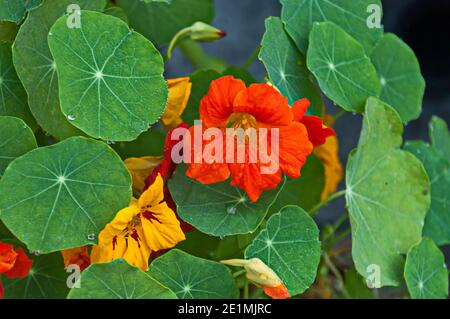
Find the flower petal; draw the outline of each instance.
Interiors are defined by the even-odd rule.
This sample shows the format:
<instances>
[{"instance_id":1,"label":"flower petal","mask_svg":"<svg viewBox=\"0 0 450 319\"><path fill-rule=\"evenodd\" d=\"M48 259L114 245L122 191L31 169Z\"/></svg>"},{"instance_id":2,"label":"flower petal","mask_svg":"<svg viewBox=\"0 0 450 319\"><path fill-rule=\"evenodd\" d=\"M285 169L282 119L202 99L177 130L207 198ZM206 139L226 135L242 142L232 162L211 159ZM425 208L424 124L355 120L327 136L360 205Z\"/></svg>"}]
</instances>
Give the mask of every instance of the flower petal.
<instances>
[{"instance_id":1,"label":"flower petal","mask_svg":"<svg viewBox=\"0 0 450 319\"><path fill-rule=\"evenodd\" d=\"M173 247L179 242L185 240L185 235L181 229L180 224L174 212L168 207L166 203L162 203L149 209L149 211L141 215L141 219L145 241L152 251L156 251Z\"/></svg>"},{"instance_id":2,"label":"flower petal","mask_svg":"<svg viewBox=\"0 0 450 319\"><path fill-rule=\"evenodd\" d=\"M8 271L4 273L6 277L13 279L26 277L29 273L30 270L33 263L33 260L29 259L28 257L20 247L16 249L17 257L13 268Z\"/></svg>"},{"instance_id":3,"label":"flower petal","mask_svg":"<svg viewBox=\"0 0 450 319\"><path fill-rule=\"evenodd\" d=\"M282 95L274 88L266 84L252 84L248 89L239 93L235 99L233 113L247 113L252 115L258 122L262 123L266 126L279 126L288 125L293 121L293 116L286 97Z\"/></svg>"},{"instance_id":4,"label":"flower petal","mask_svg":"<svg viewBox=\"0 0 450 319\"><path fill-rule=\"evenodd\" d=\"M0 243L0 274L5 272L8 271L13 268L17 258L18 254L14 251L13 246L8 244Z\"/></svg>"},{"instance_id":5,"label":"flower petal","mask_svg":"<svg viewBox=\"0 0 450 319\"><path fill-rule=\"evenodd\" d=\"M323 191L321 195L321 201L327 199L328 195L332 193L336 192L338 185L343 177L343 170L342 165L339 159L338 152L339 147L338 140L336 136L331 136L327 138L325 143L314 150L314 154L321 160L324 166L325 172L325 183Z\"/></svg>"},{"instance_id":6,"label":"flower petal","mask_svg":"<svg viewBox=\"0 0 450 319\"><path fill-rule=\"evenodd\" d=\"M134 158L136 157L129 158L124 161L132 177L133 187L133 192L138 195L142 193L145 187L145 181L147 177L151 175L152 171L162 162L163 158L162 156L144 156L146 157Z\"/></svg>"},{"instance_id":7,"label":"flower petal","mask_svg":"<svg viewBox=\"0 0 450 319\"><path fill-rule=\"evenodd\" d=\"M140 209L143 209L144 207L151 206L155 206L157 205L164 200L164 182L161 176L162 175L158 175L155 180L153 184L143 193L139 199L138 204Z\"/></svg>"},{"instance_id":8,"label":"flower petal","mask_svg":"<svg viewBox=\"0 0 450 319\"><path fill-rule=\"evenodd\" d=\"M211 82L210 88L206 96L200 101L200 117L203 123L207 127L226 127L228 117L233 113L233 103L238 93L246 89L245 83L231 76L225 76Z\"/></svg>"},{"instance_id":9,"label":"flower petal","mask_svg":"<svg viewBox=\"0 0 450 319\"><path fill-rule=\"evenodd\" d=\"M308 134L305 126L300 123L294 122L288 126L280 127L279 136L279 153L280 167L284 173L293 178L298 178L300 175L300 170L305 163L308 156L312 153L313 147L308 137Z\"/></svg>"},{"instance_id":10,"label":"flower petal","mask_svg":"<svg viewBox=\"0 0 450 319\"><path fill-rule=\"evenodd\" d=\"M66 268L70 265L74 264L79 266L81 271L82 271L87 268L90 264L90 259L89 255L88 248L87 246L81 246L83 247L71 248L73 249L62 250L61 253L63 257L65 268Z\"/></svg>"},{"instance_id":11,"label":"flower petal","mask_svg":"<svg viewBox=\"0 0 450 319\"><path fill-rule=\"evenodd\" d=\"M325 143L327 136L335 136L336 134L334 130L325 126L321 118L316 116L304 116L300 122L305 125L307 129L309 138L315 148Z\"/></svg>"},{"instance_id":12,"label":"flower petal","mask_svg":"<svg viewBox=\"0 0 450 319\"><path fill-rule=\"evenodd\" d=\"M167 130L172 129L179 125L182 121L181 116L184 111L189 100L192 84L189 77L181 77L183 78L169 79L168 84L169 92L167 105L164 113L161 119L164 126Z\"/></svg>"}]
</instances>

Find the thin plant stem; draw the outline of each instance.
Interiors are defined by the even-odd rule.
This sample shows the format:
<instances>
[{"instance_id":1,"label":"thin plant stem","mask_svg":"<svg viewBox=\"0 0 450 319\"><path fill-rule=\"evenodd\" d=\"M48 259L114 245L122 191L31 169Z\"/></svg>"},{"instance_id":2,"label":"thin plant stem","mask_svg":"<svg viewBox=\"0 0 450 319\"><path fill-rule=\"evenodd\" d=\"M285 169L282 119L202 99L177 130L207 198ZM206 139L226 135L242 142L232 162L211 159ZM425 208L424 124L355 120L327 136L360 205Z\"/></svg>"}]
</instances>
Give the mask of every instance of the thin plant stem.
<instances>
[{"instance_id":1,"label":"thin plant stem","mask_svg":"<svg viewBox=\"0 0 450 319\"><path fill-rule=\"evenodd\" d=\"M321 202L312 208L309 212L310 215L313 216L317 215L317 214L320 210L322 207L327 205L334 200L341 197L345 195L346 191L347 190L342 190L331 195L325 200Z\"/></svg>"},{"instance_id":2,"label":"thin plant stem","mask_svg":"<svg viewBox=\"0 0 450 319\"><path fill-rule=\"evenodd\" d=\"M338 280L339 288L346 299L351 299L350 295L345 287L343 278L341 274L337 268L331 260L326 252L323 253L323 258L325 263L336 278L337 282Z\"/></svg>"},{"instance_id":3,"label":"thin plant stem","mask_svg":"<svg viewBox=\"0 0 450 319\"><path fill-rule=\"evenodd\" d=\"M247 278L244 279L243 295L243 299L249 299L249 282Z\"/></svg>"},{"instance_id":4,"label":"thin plant stem","mask_svg":"<svg viewBox=\"0 0 450 319\"><path fill-rule=\"evenodd\" d=\"M258 57L260 50L261 47L259 45L251 54L245 62L242 67L244 69L248 69L254 62Z\"/></svg>"},{"instance_id":5,"label":"thin plant stem","mask_svg":"<svg viewBox=\"0 0 450 319\"><path fill-rule=\"evenodd\" d=\"M241 276L241 275L246 273L246 270L244 269L237 271L232 274L233 278L237 278L237 277Z\"/></svg>"}]
</instances>

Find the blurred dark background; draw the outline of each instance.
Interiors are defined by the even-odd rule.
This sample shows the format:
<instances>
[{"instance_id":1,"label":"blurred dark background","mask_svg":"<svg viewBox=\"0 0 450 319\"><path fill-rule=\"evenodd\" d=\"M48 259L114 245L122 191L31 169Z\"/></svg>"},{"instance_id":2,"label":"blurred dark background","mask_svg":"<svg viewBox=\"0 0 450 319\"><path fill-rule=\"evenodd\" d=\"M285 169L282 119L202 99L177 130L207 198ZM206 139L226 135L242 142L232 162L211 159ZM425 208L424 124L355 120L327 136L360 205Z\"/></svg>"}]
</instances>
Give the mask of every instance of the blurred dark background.
<instances>
[{"instance_id":1,"label":"blurred dark background","mask_svg":"<svg viewBox=\"0 0 450 319\"><path fill-rule=\"evenodd\" d=\"M418 119L407 124L404 136L405 140L422 139L428 141L428 123L432 115L438 115L450 123L450 0L435 0L431 1L417 0L382 0L384 13L383 22L386 31L395 33L411 46L419 60L427 85L423 106L422 116ZM260 43L264 30L264 19L269 16L280 16L281 8L278 0L215 0L215 17L213 25L227 32L227 37L215 43L207 43L203 45L208 54L222 59L230 65L242 66L246 60ZM357 144L361 126L361 116L348 113L339 119L335 125L340 141L340 153L341 159L344 164L348 154ZM193 71L192 66L177 49L165 72L168 78L187 75ZM344 204L342 200L322 210L318 217L320 223L332 221L340 214ZM249 68L257 80L262 80L266 74L263 64L257 61ZM337 112L336 108L330 105L330 113Z\"/></svg>"}]
</instances>

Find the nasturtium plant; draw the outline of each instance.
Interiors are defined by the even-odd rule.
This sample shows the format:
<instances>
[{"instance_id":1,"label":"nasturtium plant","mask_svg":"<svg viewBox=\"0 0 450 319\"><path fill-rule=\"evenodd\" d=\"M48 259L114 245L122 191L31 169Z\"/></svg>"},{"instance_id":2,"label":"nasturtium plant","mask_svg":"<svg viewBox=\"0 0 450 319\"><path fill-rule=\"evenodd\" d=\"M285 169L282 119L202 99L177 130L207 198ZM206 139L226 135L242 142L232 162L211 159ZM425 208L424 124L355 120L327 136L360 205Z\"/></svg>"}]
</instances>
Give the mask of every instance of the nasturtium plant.
<instances>
[{"instance_id":1,"label":"nasturtium plant","mask_svg":"<svg viewBox=\"0 0 450 319\"><path fill-rule=\"evenodd\" d=\"M422 73L416 44L384 30L381 0L274 0L281 11L258 21L260 37L246 60L239 56L249 43L214 57L211 52L227 45L226 35L243 42L242 35L255 29L244 24L227 30L226 23L234 23L235 15L219 16L226 5L234 12L244 6L210 0L0 0L0 298L51 299L216 299L409 298L448 298L449 280L445 257L450 240L450 137L445 110L436 106L442 118L423 111L426 88L435 87ZM424 119L413 123L424 113L429 120L429 141L418 139ZM259 0L247 0L250 9L262 5Z\"/></svg>"},{"instance_id":2,"label":"nasturtium plant","mask_svg":"<svg viewBox=\"0 0 450 319\"><path fill-rule=\"evenodd\" d=\"M303 292L314 282L320 257L320 251L319 230L313 219L302 209L296 206L286 206L279 213L275 214L267 221L267 225L247 248L245 252L246 259L254 258L258 258L270 267L281 279L289 291L292 296Z\"/></svg>"},{"instance_id":3,"label":"nasturtium plant","mask_svg":"<svg viewBox=\"0 0 450 319\"><path fill-rule=\"evenodd\" d=\"M272 204L276 199L282 188L284 183L278 188L267 192L255 203L251 202L246 194L237 187L231 186L228 181L211 185L205 185L186 176L185 173L186 168L180 165L169 184L170 191L177 205L177 212L182 219L204 233L216 236L226 236L250 233L254 232L263 220Z\"/></svg>"},{"instance_id":4,"label":"nasturtium plant","mask_svg":"<svg viewBox=\"0 0 450 319\"><path fill-rule=\"evenodd\" d=\"M238 290L231 273L227 267L219 263L195 257L177 249L174 249L153 261L150 266L149 273L152 277L168 287L181 299L225 299L236 298L238 295Z\"/></svg>"},{"instance_id":5,"label":"nasturtium plant","mask_svg":"<svg viewBox=\"0 0 450 319\"><path fill-rule=\"evenodd\" d=\"M111 141L133 141L162 115L167 98L167 85L162 77L163 59L152 43L139 34L129 29L126 23L117 18L94 12L80 11L80 28L67 28L67 17L63 16L53 26L48 34L50 49L54 58L58 74L61 103L61 109L71 123L93 137Z\"/></svg>"},{"instance_id":6,"label":"nasturtium plant","mask_svg":"<svg viewBox=\"0 0 450 319\"><path fill-rule=\"evenodd\" d=\"M109 146L101 142L81 137L74 137L53 145L36 149L14 160L7 168L0 181L0 203L1 219L17 238L26 244L30 250L46 253L96 243L99 232L111 219L115 212L128 204L131 194L131 178L124 164Z\"/></svg>"},{"instance_id":7,"label":"nasturtium plant","mask_svg":"<svg viewBox=\"0 0 450 319\"><path fill-rule=\"evenodd\" d=\"M370 56L372 62L377 70L381 85L380 99L387 103L397 110L403 122L407 122L416 119L420 116L423 97L425 89L425 82L420 70L420 66L414 53L410 47L395 35L388 33L382 37L373 50Z\"/></svg>"},{"instance_id":8,"label":"nasturtium plant","mask_svg":"<svg viewBox=\"0 0 450 319\"><path fill-rule=\"evenodd\" d=\"M450 217L448 213L448 208L450 204L450 195L448 191L450 184L450 161L439 152L441 144L436 141L431 145L423 141L408 141L405 145L405 149L415 155L423 164L427 172L430 179L431 191L431 205L426 217L423 231L423 235L431 239L438 245L445 245L450 243ZM431 135L434 127L433 121L430 125ZM448 132L446 127L444 133ZM439 121L437 118L434 121Z\"/></svg>"},{"instance_id":9,"label":"nasturtium plant","mask_svg":"<svg viewBox=\"0 0 450 319\"><path fill-rule=\"evenodd\" d=\"M331 22L316 22L313 25L310 35L310 43L307 55L307 64L309 69L315 76L324 94L334 102L348 111L359 112L363 111L365 101L370 97L379 95L381 86L374 66L366 54L362 45L353 38L337 25Z\"/></svg>"},{"instance_id":10,"label":"nasturtium plant","mask_svg":"<svg viewBox=\"0 0 450 319\"><path fill-rule=\"evenodd\" d=\"M368 11L373 9L381 11L381 0L363 0L351 1L345 0L341 1L325 0L281 0L282 7L281 18L285 24L287 30L294 40L301 51L306 53L308 48L309 40L308 36L312 29L314 22L324 22L329 21L337 24L362 44L366 51L369 52L383 35L383 30L382 26L373 27L369 28L367 24L368 18Z\"/></svg>"},{"instance_id":11,"label":"nasturtium plant","mask_svg":"<svg viewBox=\"0 0 450 319\"><path fill-rule=\"evenodd\" d=\"M68 295L68 299L176 299L176 296L170 289L163 285L141 270L131 266L124 259L118 259L109 263L104 263L92 265L84 271L80 279L80 287L71 289Z\"/></svg>"},{"instance_id":12,"label":"nasturtium plant","mask_svg":"<svg viewBox=\"0 0 450 319\"><path fill-rule=\"evenodd\" d=\"M421 242L410 249L407 255L405 266L405 278L407 286L412 298L423 299L444 299L448 297L448 272L443 253L439 249L433 241L427 238L423 238Z\"/></svg>"},{"instance_id":13,"label":"nasturtium plant","mask_svg":"<svg viewBox=\"0 0 450 319\"><path fill-rule=\"evenodd\" d=\"M82 134L76 127L70 124L68 118L61 112L58 85L58 77L56 71L56 65L50 51L47 39L49 31L58 18L65 14L69 5L74 4L85 10L100 11L105 7L105 0L46 0L37 8L31 11L24 22L21 26L13 47L13 54L14 64L19 77L27 92L29 107L36 120L42 129L59 140Z\"/></svg>"},{"instance_id":14,"label":"nasturtium plant","mask_svg":"<svg viewBox=\"0 0 450 319\"><path fill-rule=\"evenodd\" d=\"M282 21L277 17L270 17L265 21L266 30L261 45L260 58L266 68L271 81L289 100L291 104L301 98L308 98L312 105L310 112L319 115L322 113L322 100L319 93L313 84L310 79L310 73L306 66L306 58L298 49L289 37L284 28Z\"/></svg>"},{"instance_id":15,"label":"nasturtium plant","mask_svg":"<svg viewBox=\"0 0 450 319\"><path fill-rule=\"evenodd\" d=\"M397 112L388 105L375 98L369 98L365 110L362 132L357 149L350 155L347 165L346 188L346 199L352 225L352 255L358 272L366 278L370 275L370 265L377 265L381 271L380 286L391 285L397 285L401 282L404 263L404 255L414 243L420 240L425 217L430 205L430 181L421 162L412 154L401 149L403 125Z\"/></svg>"}]
</instances>

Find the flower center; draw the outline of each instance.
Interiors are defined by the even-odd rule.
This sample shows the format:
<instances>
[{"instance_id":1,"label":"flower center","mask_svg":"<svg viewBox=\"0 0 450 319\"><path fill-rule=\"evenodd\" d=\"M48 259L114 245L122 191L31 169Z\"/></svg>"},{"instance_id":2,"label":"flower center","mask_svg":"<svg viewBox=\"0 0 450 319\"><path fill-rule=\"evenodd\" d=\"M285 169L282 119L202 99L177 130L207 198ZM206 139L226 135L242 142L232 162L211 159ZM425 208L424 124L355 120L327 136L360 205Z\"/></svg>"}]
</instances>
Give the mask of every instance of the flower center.
<instances>
[{"instance_id":1,"label":"flower center","mask_svg":"<svg viewBox=\"0 0 450 319\"><path fill-rule=\"evenodd\" d=\"M256 128L257 126L257 122L254 116L248 113L234 113L228 118L227 127L238 128L248 129L249 128Z\"/></svg>"}]
</instances>

